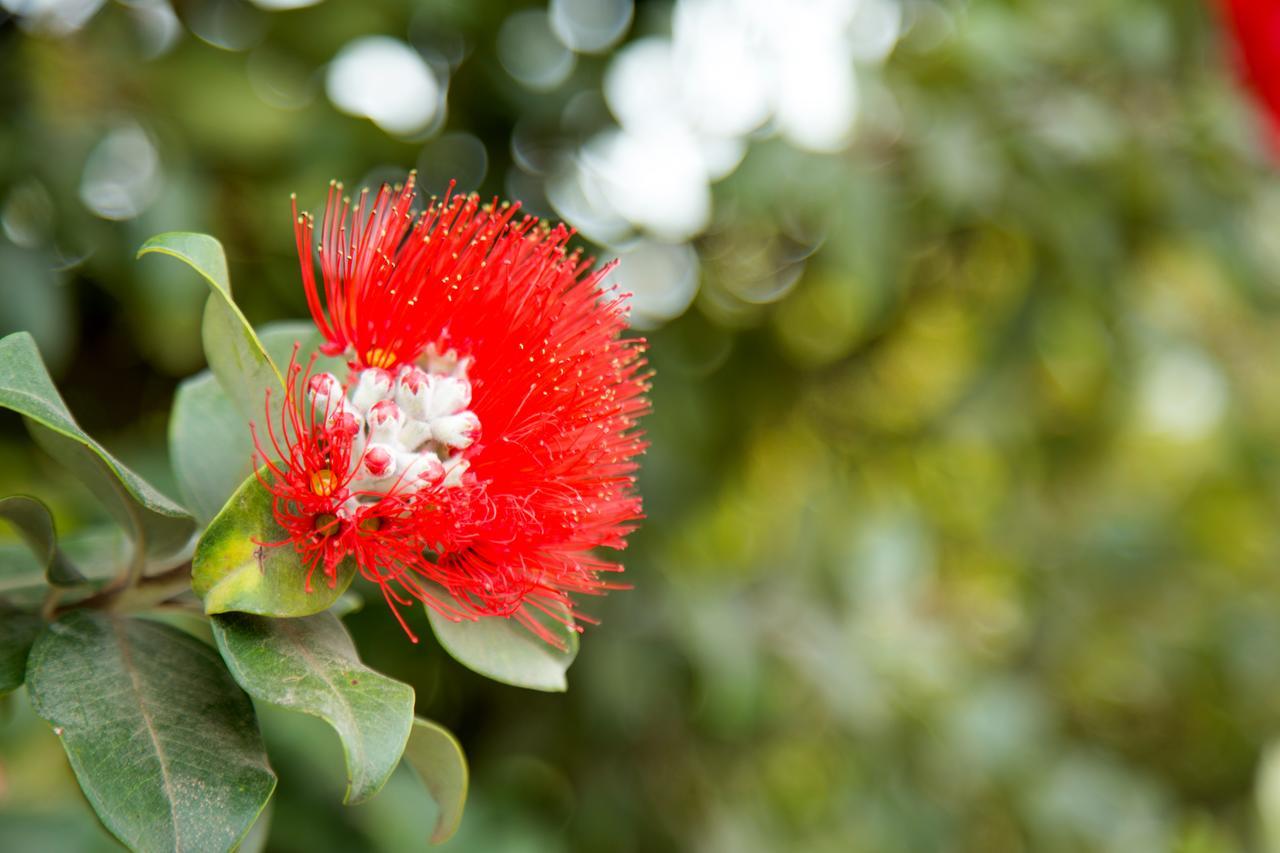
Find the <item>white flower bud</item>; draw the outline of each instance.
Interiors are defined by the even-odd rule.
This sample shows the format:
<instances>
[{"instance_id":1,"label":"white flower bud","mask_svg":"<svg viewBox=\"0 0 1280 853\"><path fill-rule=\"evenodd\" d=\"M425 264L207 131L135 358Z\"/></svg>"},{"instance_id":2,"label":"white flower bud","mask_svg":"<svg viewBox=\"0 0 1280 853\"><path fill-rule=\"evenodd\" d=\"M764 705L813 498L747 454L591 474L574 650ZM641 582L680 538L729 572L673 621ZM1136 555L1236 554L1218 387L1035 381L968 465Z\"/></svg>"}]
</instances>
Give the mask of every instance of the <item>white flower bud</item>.
<instances>
[{"instance_id":1,"label":"white flower bud","mask_svg":"<svg viewBox=\"0 0 1280 853\"><path fill-rule=\"evenodd\" d=\"M396 401L410 418L422 419L425 413L427 402L430 396L429 383L427 374L419 369L411 367L407 370L402 369L396 387Z\"/></svg>"},{"instance_id":2,"label":"white flower bud","mask_svg":"<svg viewBox=\"0 0 1280 853\"><path fill-rule=\"evenodd\" d=\"M431 423L432 434L435 439L452 448L462 449L470 446L478 435L480 430L480 423L478 417L470 411L464 411L458 414L435 418Z\"/></svg>"},{"instance_id":3,"label":"white flower bud","mask_svg":"<svg viewBox=\"0 0 1280 853\"><path fill-rule=\"evenodd\" d=\"M466 381L468 369L472 360L470 357L460 358L456 349L451 348L441 354L434 343L428 345L422 359L428 372L432 374L452 376Z\"/></svg>"},{"instance_id":4,"label":"white flower bud","mask_svg":"<svg viewBox=\"0 0 1280 853\"><path fill-rule=\"evenodd\" d=\"M354 390L351 396L351 402L359 411L367 411L377 402L390 398L393 393L394 384L391 374L386 370L379 368L368 368L361 371Z\"/></svg>"},{"instance_id":5,"label":"white flower bud","mask_svg":"<svg viewBox=\"0 0 1280 853\"><path fill-rule=\"evenodd\" d=\"M393 400L385 399L377 402L370 408L368 418L370 442L389 444L398 440L398 436L406 421L405 414Z\"/></svg>"},{"instance_id":6,"label":"white flower bud","mask_svg":"<svg viewBox=\"0 0 1280 853\"><path fill-rule=\"evenodd\" d=\"M412 490L440 481L445 475L444 467L438 458L434 453L429 451L416 454L407 454L410 458L404 466L401 481L403 487Z\"/></svg>"},{"instance_id":7,"label":"white flower bud","mask_svg":"<svg viewBox=\"0 0 1280 853\"><path fill-rule=\"evenodd\" d=\"M403 448L411 451L416 450L424 443L432 438L432 431L430 423L419 420L407 420L397 436L399 442Z\"/></svg>"},{"instance_id":8,"label":"white flower bud","mask_svg":"<svg viewBox=\"0 0 1280 853\"><path fill-rule=\"evenodd\" d=\"M313 399L319 396L337 396L342 394L342 385L333 374L325 372L312 375L308 380L307 393Z\"/></svg>"},{"instance_id":9,"label":"white flower bud","mask_svg":"<svg viewBox=\"0 0 1280 853\"><path fill-rule=\"evenodd\" d=\"M443 463L443 467L445 474L442 485L447 488L461 485L462 479L469 467L469 461L458 455L450 458Z\"/></svg>"},{"instance_id":10,"label":"white flower bud","mask_svg":"<svg viewBox=\"0 0 1280 853\"><path fill-rule=\"evenodd\" d=\"M429 375L428 380L428 391L422 418L428 420L463 412L471 402L471 384L465 380L447 376Z\"/></svg>"},{"instance_id":11,"label":"white flower bud","mask_svg":"<svg viewBox=\"0 0 1280 853\"><path fill-rule=\"evenodd\" d=\"M370 443L363 455L361 463L360 475L375 481L387 479L396 473L396 460L395 455L391 448L382 444Z\"/></svg>"}]
</instances>

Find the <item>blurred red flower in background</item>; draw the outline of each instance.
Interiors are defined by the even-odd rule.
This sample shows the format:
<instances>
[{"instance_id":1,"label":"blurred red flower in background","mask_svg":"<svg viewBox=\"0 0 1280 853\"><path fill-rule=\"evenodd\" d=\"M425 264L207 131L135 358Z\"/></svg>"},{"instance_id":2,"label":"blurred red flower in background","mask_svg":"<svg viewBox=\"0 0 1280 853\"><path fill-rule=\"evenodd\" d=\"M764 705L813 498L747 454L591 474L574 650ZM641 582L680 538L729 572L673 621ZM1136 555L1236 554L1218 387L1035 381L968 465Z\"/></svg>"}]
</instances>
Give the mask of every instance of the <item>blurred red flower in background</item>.
<instances>
[{"instance_id":1,"label":"blurred red flower in background","mask_svg":"<svg viewBox=\"0 0 1280 853\"><path fill-rule=\"evenodd\" d=\"M1275 151L1280 152L1280 2L1276 0L1224 0L1223 6L1228 30L1236 48L1236 58L1242 77L1266 111L1271 145Z\"/></svg>"}]
</instances>

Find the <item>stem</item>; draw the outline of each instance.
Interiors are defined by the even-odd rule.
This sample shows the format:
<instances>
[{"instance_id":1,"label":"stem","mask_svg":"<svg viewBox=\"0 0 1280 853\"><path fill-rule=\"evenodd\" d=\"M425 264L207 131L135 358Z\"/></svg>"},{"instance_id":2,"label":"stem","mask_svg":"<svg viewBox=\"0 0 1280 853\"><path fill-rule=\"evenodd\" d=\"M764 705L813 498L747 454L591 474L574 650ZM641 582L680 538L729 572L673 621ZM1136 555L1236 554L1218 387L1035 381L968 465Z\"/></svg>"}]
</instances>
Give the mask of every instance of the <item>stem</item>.
<instances>
[{"instance_id":1,"label":"stem","mask_svg":"<svg viewBox=\"0 0 1280 853\"><path fill-rule=\"evenodd\" d=\"M51 621L64 592L62 589L56 586L50 585L49 590L45 597L41 610L41 617L47 621Z\"/></svg>"},{"instance_id":2,"label":"stem","mask_svg":"<svg viewBox=\"0 0 1280 853\"><path fill-rule=\"evenodd\" d=\"M131 587L115 583L92 596L54 609L54 615L81 608L115 609L144 609L149 606L163 602L189 589L192 566L188 561L158 575L141 577Z\"/></svg>"},{"instance_id":3,"label":"stem","mask_svg":"<svg viewBox=\"0 0 1280 853\"><path fill-rule=\"evenodd\" d=\"M134 543L134 552L132 560L123 578L123 587L127 589L136 586L143 580L146 563L146 537L142 525L138 525L138 536Z\"/></svg>"}]
</instances>

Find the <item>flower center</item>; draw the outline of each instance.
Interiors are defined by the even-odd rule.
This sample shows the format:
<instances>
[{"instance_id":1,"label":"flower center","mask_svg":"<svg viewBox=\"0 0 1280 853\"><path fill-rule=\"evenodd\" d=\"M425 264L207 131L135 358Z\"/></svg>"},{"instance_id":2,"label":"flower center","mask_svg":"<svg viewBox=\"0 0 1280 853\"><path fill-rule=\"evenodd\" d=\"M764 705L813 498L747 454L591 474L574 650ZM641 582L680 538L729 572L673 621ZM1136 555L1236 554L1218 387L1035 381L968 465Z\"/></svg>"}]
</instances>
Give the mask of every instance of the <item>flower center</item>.
<instances>
[{"instance_id":1,"label":"flower center","mask_svg":"<svg viewBox=\"0 0 1280 853\"><path fill-rule=\"evenodd\" d=\"M324 469L311 475L311 488L317 495L329 496L343 483L350 493L338 515L348 518L363 505L370 505L388 494L412 492L427 488L452 488L460 485L469 465L462 453L474 443L480 432L480 421L470 409L472 387L467 375L471 362L451 350L441 355L432 345L417 364L400 362L394 371L386 368L397 362L394 352L372 347L365 356L367 367L354 371L347 392L331 374L320 374L309 380L308 395L323 415L327 427L351 437L349 461L345 470Z\"/></svg>"},{"instance_id":2,"label":"flower center","mask_svg":"<svg viewBox=\"0 0 1280 853\"><path fill-rule=\"evenodd\" d=\"M332 494L337 484L337 479L332 470L326 468L312 473L310 479L311 490L317 495L323 497L327 497Z\"/></svg>"},{"instance_id":3,"label":"flower center","mask_svg":"<svg viewBox=\"0 0 1280 853\"><path fill-rule=\"evenodd\" d=\"M391 367L395 361L395 355L392 351L384 349L380 347L374 347L367 352L364 360L366 365L372 367L385 369Z\"/></svg>"}]
</instances>

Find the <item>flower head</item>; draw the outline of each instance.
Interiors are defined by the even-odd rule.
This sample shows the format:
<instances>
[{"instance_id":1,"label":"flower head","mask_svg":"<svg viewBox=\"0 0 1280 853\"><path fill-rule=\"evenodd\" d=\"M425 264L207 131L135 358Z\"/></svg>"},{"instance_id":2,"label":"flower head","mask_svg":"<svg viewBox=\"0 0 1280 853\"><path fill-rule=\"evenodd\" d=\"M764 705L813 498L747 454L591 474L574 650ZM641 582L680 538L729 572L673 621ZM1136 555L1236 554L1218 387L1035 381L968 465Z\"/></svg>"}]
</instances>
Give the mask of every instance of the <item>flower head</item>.
<instances>
[{"instance_id":1,"label":"flower head","mask_svg":"<svg viewBox=\"0 0 1280 853\"><path fill-rule=\"evenodd\" d=\"M642 340L625 338L625 296L600 287L612 265L593 271L591 262L566 247L572 233L517 214L517 205L482 204L476 196L446 196L415 215L413 175L403 187L361 192L353 206L332 183L319 238L320 280L311 257L316 228L311 216L294 212L304 287L327 354L346 356L350 373L343 382L328 374L306 375L307 404L298 407L298 365L290 367L290 392L281 429L288 441L271 440L281 462L271 467L276 516L310 569L321 566L331 578L338 560L352 554L365 577L379 583L392 609L418 599L452 618L511 617L554 644L546 618L577 624L573 595L618 587L604 578L622 566L592 553L597 547L620 548L642 512L633 474L645 445L637 427L649 385Z\"/></svg>"},{"instance_id":2,"label":"flower head","mask_svg":"<svg viewBox=\"0 0 1280 853\"><path fill-rule=\"evenodd\" d=\"M1280 5L1272 0L1223 0L1227 27L1234 40L1240 73L1266 111L1273 150L1280 152Z\"/></svg>"}]
</instances>

